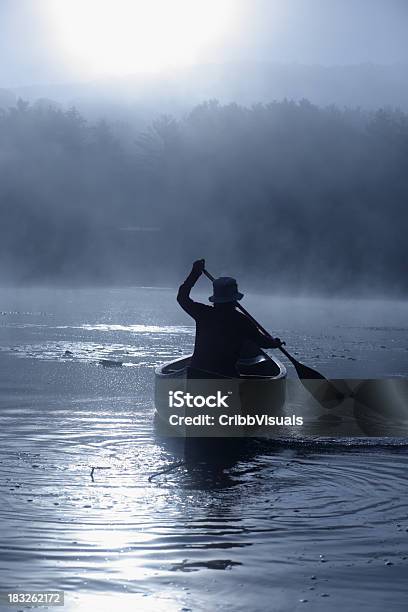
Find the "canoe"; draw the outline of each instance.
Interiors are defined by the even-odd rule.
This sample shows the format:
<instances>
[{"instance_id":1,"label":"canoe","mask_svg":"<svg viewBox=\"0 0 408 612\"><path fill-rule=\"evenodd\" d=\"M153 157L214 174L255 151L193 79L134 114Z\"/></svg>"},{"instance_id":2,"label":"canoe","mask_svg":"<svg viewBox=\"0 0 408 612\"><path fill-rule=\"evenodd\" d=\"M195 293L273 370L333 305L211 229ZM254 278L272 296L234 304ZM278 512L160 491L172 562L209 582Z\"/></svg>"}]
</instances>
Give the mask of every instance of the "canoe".
<instances>
[{"instance_id":1,"label":"canoe","mask_svg":"<svg viewBox=\"0 0 408 612\"><path fill-rule=\"evenodd\" d=\"M264 353L260 353L238 361L239 379L224 379L212 381L217 387L225 389L231 385L238 389L239 399L239 413L243 415L257 414L277 416L282 413L285 401L286 385L286 368L278 359L270 357ZM191 437L204 437L221 436L219 429L217 433L207 428L196 429L186 428L184 424L169 425L169 418L172 410L169 405L169 394L178 391L185 392L186 388L194 384L201 385L211 381L195 381L187 380L187 369L191 362L191 355L187 355L161 365L155 369L155 395L156 421L161 427L162 433L168 430L167 435L172 436ZM228 428L227 437L247 437L265 434L265 425L252 425ZM207 411L213 415L217 413L213 409ZM194 411L189 410L190 416ZM183 412L187 415L187 409Z\"/></svg>"},{"instance_id":2,"label":"canoe","mask_svg":"<svg viewBox=\"0 0 408 612\"><path fill-rule=\"evenodd\" d=\"M271 357L262 352L252 357L239 360L237 365L241 379L251 379L255 378L264 379L272 379L276 380L286 378L287 374L285 366L275 357ZM162 364L155 369L156 380L166 378L186 378L187 370L191 362L192 355L186 355L178 358L169 362Z\"/></svg>"}]
</instances>

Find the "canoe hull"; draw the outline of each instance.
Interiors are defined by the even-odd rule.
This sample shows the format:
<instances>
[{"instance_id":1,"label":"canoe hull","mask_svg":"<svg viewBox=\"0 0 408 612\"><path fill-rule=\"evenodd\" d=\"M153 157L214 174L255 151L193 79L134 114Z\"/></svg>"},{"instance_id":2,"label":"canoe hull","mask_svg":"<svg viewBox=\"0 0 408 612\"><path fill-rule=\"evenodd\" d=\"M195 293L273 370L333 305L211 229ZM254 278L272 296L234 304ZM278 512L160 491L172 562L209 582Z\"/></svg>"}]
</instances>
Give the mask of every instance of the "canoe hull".
<instances>
[{"instance_id":1,"label":"canoe hull","mask_svg":"<svg viewBox=\"0 0 408 612\"><path fill-rule=\"evenodd\" d=\"M228 427L227 435L218 428L204 427L186 428L184 424L169 424L169 417L173 411L169 406L169 394L178 391L206 395L211 388L223 389L227 393L238 399L232 407L230 414L238 414L244 417L259 415L272 416L276 417L283 414L286 390L286 368L276 359L271 359L267 355L261 354L251 358L243 360L238 363L241 378L233 379L219 379L213 380L209 378L205 380L192 380L187 378L187 372L191 359L190 354L157 367L155 374L155 394L156 422L160 424L163 435L202 438L222 437L235 438L264 435L268 435L269 428L264 424L254 423L242 425L236 423L234 427ZM197 413L197 409L186 409L183 414L192 416ZM218 413L213 409L206 409L209 415L216 418ZM199 409L201 415L204 409Z\"/></svg>"}]
</instances>

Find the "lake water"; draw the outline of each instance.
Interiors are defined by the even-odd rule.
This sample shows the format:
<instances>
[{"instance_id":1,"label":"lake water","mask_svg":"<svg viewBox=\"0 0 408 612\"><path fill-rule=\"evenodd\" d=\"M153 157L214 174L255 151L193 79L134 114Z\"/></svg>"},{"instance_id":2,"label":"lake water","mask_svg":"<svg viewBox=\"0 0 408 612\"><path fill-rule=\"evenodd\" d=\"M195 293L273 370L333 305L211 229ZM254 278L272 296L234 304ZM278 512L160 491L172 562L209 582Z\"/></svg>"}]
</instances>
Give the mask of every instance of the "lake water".
<instances>
[{"instance_id":1,"label":"lake water","mask_svg":"<svg viewBox=\"0 0 408 612\"><path fill-rule=\"evenodd\" d=\"M191 350L194 334L191 320L176 306L174 289L109 289L87 290L7 289L0 292L0 590L65 590L65 610L111 610L113 605L124 610L202 610L255 611L408 610L408 440L402 439L328 441L319 445L305 440L292 445L253 441L235 461L221 469L183 466L150 482L147 476L180 458L178 445L162 439L153 426L153 386L155 365ZM334 378L407 377L408 368L408 328L405 303L386 301L344 301L256 296L245 300L245 306L273 333L285 340L288 348L305 363ZM98 363L102 359L121 360L122 368L105 368Z\"/></svg>"}]
</instances>

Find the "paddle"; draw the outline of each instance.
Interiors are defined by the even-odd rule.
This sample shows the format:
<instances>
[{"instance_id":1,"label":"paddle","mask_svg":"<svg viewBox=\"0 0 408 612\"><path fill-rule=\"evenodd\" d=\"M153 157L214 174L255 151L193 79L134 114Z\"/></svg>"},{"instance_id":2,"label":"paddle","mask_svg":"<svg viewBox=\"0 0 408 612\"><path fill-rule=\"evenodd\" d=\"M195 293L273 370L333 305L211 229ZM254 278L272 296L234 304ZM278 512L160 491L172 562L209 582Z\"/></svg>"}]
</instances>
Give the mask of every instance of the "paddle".
<instances>
[{"instance_id":1,"label":"paddle","mask_svg":"<svg viewBox=\"0 0 408 612\"><path fill-rule=\"evenodd\" d=\"M293 365L300 379L304 385L312 394L319 403L325 403L327 407L334 408L333 402L337 404L344 400L347 394L340 391L328 380L320 372L301 363L292 356L283 346L285 343L283 342L279 349L290 361ZM263 334L270 338L272 337L266 329L237 301L236 306L248 319L252 321ZM316 380L325 381L326 385L317 385L305 383L304 380ZM203 272L212 283L216 279L204 268Z\"/></svg>"}]
</instances>

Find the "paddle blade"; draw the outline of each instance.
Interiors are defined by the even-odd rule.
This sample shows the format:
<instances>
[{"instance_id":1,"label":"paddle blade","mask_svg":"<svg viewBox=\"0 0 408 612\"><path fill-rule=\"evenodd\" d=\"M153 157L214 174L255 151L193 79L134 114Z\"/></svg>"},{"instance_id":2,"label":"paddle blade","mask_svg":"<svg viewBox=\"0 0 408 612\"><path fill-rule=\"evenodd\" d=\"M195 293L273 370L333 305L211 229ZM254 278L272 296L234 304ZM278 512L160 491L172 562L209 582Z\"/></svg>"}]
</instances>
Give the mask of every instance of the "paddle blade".
<instances>
[{"instance_id":1,"label":"paddle blade","mask_svg":"<svg viewBox=\"0 0 408 612\"><path fill-rule=\"evenodd\" d=\"M300 379L302 379L327 380L322 374L315 370L311 368L306 366L295 360L292 361L292 362Z\"/></svg>"},{"instance_id":2,"label":"paddle blade","mask_svg":"<svg viewBox=\"0 0 408 612\"><path fill-rule=\"evenodd\" d=\"M327 380L324 376L316 370L313 369L302 364L298 361L284 348L283 344L278 349L288 358L295 368L298 375L300 379Z\"/></svg>"}]
</instances>

